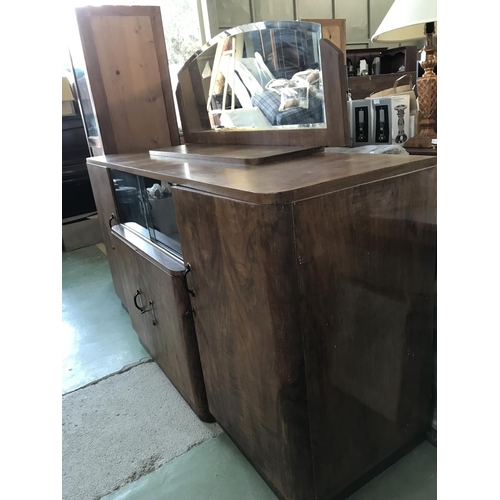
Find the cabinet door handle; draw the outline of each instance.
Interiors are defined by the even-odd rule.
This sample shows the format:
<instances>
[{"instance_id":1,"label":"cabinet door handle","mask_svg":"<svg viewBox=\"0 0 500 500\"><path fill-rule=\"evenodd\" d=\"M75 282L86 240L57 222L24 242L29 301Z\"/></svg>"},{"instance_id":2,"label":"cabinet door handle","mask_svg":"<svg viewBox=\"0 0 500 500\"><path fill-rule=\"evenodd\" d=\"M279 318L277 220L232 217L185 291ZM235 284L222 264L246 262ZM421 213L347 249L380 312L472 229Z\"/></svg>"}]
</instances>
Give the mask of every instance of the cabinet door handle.
<instances>
[{"instance_id":1,"label":"cabinet door handle","mask_svg":"<svg viewBox=\"0 0 500 500\"><path fill-rule=\"evenodd\" d=\"M186 266L186 268L183 273L183 279L184 285L188 293L193 297L197 296L196 295L194 289L190 289L187 282L187 276L191 271L191 267L189 263L187 263Z\"/></svg>"},{"instance_id":2,"label":"cabinet door handle","mask_svg":"<svg viewBox=\"0 0 500 500\"><path fill-rule=\"evenodd\" d=\"M115 215L113 212L110 217L108 223L109 223L109 227L111 230L112 226L112 221L115 220Z\"/></svg>"},{"instance_id":3,"label":"cabinet door handle","mask_svg":"<svg viewBox=\"0 0 500 500\"><path fill-rule=\"evenodd\" d=\"M134 300L134 304L137 309L141 311L141 313L142 315L145 311L146 313L145 307L141 306L138 305L137 300L140 294L141 294L141 290L139 289L137 289L133 299Z\"/></svg>"},{"instance_id":4,"label":"cabinet door handle","mask_svg":"<svg viewBox=\"0 0 500 500\"><path fill-rule=\"evenodd\" d=\"M153 326L158 324L155 313L154 308L154 303L151 299L149 302L150 309L145 309L147 308L143 306L139 306L137 300L139 296L142 293L140 289L137 289L136 293L134 295L134 304L137 309L142 313L140 314L144 314L148 312L152 312L153 316L152 322Z\"/></svg>"}]
</instances>

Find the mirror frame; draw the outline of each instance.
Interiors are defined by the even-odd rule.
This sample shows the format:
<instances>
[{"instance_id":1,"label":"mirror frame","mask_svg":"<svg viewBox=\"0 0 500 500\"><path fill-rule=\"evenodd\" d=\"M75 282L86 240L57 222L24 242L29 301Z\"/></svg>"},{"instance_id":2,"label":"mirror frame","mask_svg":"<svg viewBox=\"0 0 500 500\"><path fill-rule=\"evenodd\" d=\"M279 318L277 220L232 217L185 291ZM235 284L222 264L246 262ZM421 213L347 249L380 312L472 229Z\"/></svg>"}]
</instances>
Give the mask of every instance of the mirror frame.
<instances>
[{"instance_id":1,"label":"mirror frame","mask_svg":"<svg viewBox=\"0 0 500 500\"><path fill-rule=\"evenodd\" d=\"M202 88L202 82L197 60L199 55L223 39L247 31L249 25L243 25L220 33L191 56L178 73L178 82L176 93L185 144L250 145L320 147L323 146L348 146L349 136L347 106L347 75L343 52L328 40L320 37L319 44L323 84L326 127L311 127L269 130L229 129L212 129L206 110L207 106ZM253 27L259 29L272 29L289 28L290 24L303 23L302 21L275 21L252 23ZM189 128L188 117L196 122L193 130Z\"/></svg>"}]
</instances>

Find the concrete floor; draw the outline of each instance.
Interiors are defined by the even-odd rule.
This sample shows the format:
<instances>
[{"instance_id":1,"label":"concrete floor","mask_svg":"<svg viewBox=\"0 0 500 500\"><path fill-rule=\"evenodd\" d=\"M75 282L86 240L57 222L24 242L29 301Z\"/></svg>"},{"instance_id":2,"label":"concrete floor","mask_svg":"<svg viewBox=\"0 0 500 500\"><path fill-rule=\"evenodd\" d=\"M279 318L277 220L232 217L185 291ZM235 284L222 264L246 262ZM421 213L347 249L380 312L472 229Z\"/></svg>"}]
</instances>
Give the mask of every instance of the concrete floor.
<instances>
[{"instance_id":1,"label":"concrete floor","mask_svg":"<svg viewBox=\"0 0 500 500\"><path fill-rule=\"evenodd\" d=\"M114 291L105 254L96 245L63 254L63 369L62 378L63 393L71 391L119 370L126 365L137 362L149 356L139 342L126 313ZM105 500L275 500L275 496L247 461L231 442L227 435L223 435L197 446L158 469L106 496ZM351 496L348 500L433 500L437 498L437 449L428 442L424 442L395 464Z\"/></svg>"}]
</instances>

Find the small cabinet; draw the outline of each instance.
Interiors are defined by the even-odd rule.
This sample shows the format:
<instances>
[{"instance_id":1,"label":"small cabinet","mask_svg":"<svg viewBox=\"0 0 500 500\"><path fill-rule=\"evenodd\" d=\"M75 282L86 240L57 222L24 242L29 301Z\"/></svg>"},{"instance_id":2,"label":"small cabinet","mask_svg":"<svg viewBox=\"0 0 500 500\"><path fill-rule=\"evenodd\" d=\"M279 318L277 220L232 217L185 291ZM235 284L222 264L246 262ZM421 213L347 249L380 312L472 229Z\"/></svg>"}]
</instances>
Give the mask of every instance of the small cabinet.
<instances>
[{"instance_id":1,"label":"small cabinet","mask_svg":"<svg viewBox=\"0 0 500 500\"><path fill-rule=\"evenodd\" d=\"M193 320L193 312L185 279L187 270L182 263L140 234L122 224L113 227L111 237L121 271L125 298L132 323L142 344L201 420L206 421L214 421L209 412L196 335Z\"/></svg>"},{"instance_id":2,"label":"small cabinet","mask_svg":"<svg viewBox=\"0 0 500 500\"><path fill-rule=\"evenodd\" d=\"M89 164L88 167L115 289L123 304L128 309L132 324L142 344L202 421L215 421L209 411L204 383L186 278L187 269L184 265L170 188L168 184L152 179Z\"/></svg>"}]
</instances>

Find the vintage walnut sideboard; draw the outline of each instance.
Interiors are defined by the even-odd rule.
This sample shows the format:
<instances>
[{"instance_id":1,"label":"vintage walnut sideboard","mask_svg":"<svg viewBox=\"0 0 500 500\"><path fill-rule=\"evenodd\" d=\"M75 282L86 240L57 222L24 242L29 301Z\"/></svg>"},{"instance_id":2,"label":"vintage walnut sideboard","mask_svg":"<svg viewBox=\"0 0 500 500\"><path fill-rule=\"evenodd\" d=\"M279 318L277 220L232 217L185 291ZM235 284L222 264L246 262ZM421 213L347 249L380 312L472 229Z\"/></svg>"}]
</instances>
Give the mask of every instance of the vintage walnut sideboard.
<instances>
[{"instance_id":1,"label":"vintage walnut sideboard","mask_svg":"<svg viewBox=\"0 0 500 500\"><path fill-rule=\"evenodd\" d=\"M436 263L436 157L318 153L300 158L285 159L263 164L224 163L206 153L205 159L176 159L152 156L148 153L99 156L87 160L107 250L113 254L115 285L143 344L201 419L218 421L279 498L288 500L329 499L344 493L373 470L422 437L431 424L431 365ZM121 183L126 176L168 188L178 230L178 252L169 252L132 228L119 202Z\"/></svg>"}]
</instances>

